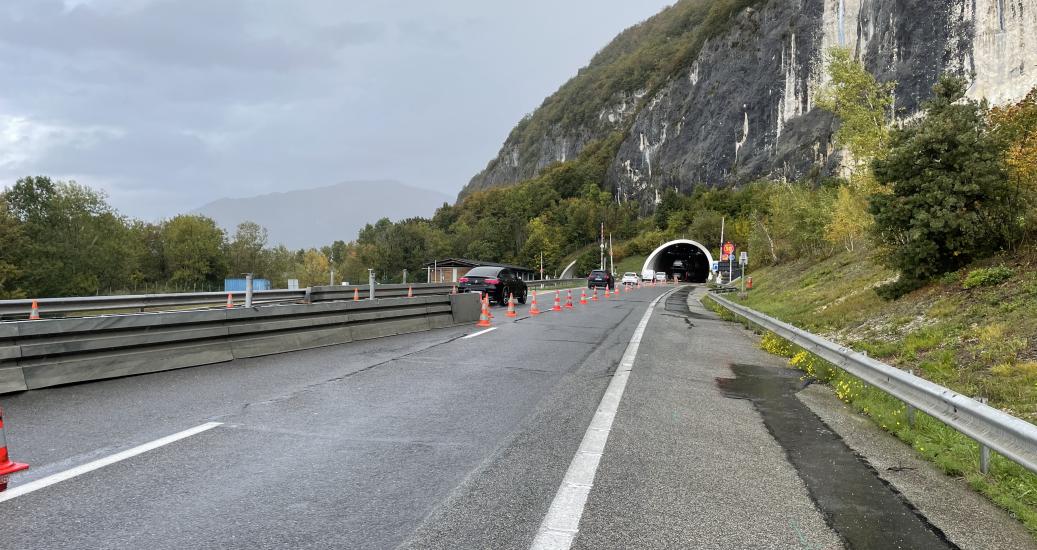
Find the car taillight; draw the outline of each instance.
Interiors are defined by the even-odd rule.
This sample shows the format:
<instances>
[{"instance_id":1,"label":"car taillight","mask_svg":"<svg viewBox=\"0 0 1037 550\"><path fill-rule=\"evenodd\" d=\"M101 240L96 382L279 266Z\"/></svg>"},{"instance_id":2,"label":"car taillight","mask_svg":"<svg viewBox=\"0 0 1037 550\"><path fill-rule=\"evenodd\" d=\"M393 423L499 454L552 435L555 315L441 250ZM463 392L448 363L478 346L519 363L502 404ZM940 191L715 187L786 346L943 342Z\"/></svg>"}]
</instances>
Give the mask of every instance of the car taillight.
<instances>
[{"instance_id":1,"label":"car taillight","mask_svg":"<svg viewBox=\"0 0 1037 550\"><path fill-rule=\"evenodd\" d=\"M500 283L500 280L498 279L487 279L484 281L488 284L490 284L495 285Z\"/></svg>"},{"instance_id":2,"label":"car taillight","mask_svg":"<svg viewBox=\"0 0 1037 550\"><path fill-rule=\"evenodd\" d=\"M460 283L465 283L469 282L469 279L466 277L462 277L458 279L459 284Z\"/></svg>"}]
</instances>

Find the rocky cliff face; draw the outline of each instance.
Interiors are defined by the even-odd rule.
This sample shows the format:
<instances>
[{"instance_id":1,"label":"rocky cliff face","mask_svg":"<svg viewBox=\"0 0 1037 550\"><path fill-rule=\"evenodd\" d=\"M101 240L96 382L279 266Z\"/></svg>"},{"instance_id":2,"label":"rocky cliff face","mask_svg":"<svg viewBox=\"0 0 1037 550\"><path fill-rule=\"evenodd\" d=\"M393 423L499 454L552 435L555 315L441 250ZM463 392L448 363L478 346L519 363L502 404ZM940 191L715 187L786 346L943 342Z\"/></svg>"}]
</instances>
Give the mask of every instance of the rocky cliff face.
<instances>
[{"instance_id":1,"label":"rocky cliff face","mask_svg":"<svg viewBox=\"0 0 1037 550\"><path fill-rule=\"evenodd\" d=\"M695 56L653 93L640 92L617 98L614 106L602 111L595 127L552 126L534 146L509 142L485 171L474 178L466 191L528 179L549 163L574 158L586 143L617 130L626 132L607 179L618 201L637 201L650 210L662 189L673 188L686 192L699 185L726 186L762 177L797 179L815 173L833 173L840 161L831 144L833 119L813 106L818 90L827 83L823 53L833 46L849 47L879 79L897 81L896 109L901 117L917 111L941 73L953 72L971 80L970 95L997 103L1020 99L1037 84L1037 0L931 0L924 2L899 2L892 0L767 0L736 13L724 31L707 40Z\"/></svg>"}]
</instances>

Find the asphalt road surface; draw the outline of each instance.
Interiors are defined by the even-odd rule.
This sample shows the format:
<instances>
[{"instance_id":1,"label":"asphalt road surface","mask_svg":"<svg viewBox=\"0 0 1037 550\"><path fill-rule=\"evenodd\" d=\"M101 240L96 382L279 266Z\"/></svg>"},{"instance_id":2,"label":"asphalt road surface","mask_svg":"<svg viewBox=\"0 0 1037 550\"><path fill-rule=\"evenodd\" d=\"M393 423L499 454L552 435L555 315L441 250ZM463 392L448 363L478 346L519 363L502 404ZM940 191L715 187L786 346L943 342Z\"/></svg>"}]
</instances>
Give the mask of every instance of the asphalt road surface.
<instances>
[{"instance_id":1,"label":"asphalt road surface","mask_svg":"<svg viewBox=\"0 0 1037 550\"><path fill-rule=\"evenodd\" d=\"M645 288L571 310L530 317L524 305L515 320L494 307L493 331L460 327L268 357L30 392L1 399L12 457L33 467L12 479L9 494L135 448L130 457L0 502L0 549L120 548L131 549L238 548L530 548L551 510L574 514L580 529L569 534L574 548L785 548L824 549L861 546L838 520L856 512L862 522L911 531L941 547L952 547L898 496L908 513L882 510L890 495L873 494L877 501L818 489L803 476L825 476L789 458L810 443L781 441L764 402L733 393L717 380L734 378L733 364L778 368L781 361L758 351L736 326L720 321L697 302L701 288ZM586 437L602 443L579 503L556 501ZM653 301L620 401L609 385ZM608 402L618 406L605 431L593 428ZM184 437L143 451L136 448L174 434ZM858 472L869 491L892 490ZM913 547L890 533L887 547ZM540 297L540 309L549 310L552 294ZM825 448L841 457L838 440Z\"/></svg>"}]
</instances>

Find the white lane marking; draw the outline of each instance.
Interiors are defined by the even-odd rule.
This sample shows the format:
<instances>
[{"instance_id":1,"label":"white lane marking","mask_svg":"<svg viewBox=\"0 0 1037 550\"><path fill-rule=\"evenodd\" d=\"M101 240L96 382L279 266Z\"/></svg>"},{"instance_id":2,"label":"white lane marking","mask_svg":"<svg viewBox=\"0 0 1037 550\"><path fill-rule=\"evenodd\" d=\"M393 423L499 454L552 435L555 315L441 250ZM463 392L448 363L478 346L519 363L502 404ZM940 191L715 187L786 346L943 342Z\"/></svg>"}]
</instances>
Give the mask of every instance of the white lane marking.
<instances>
[{"instance_id":1,"label":"white lane marking","mask_svg":"<svg viewBox=\"0 0 1037 550\"><path fill-rule=\"evenodd\" d=\"M462 337L462 339L470 339L496 330L500 327L493 327Z\"/></svg>"},{"instance_id":2,"label":"white lane marking","mask_svg":"<svg viewBox=\"0 0 1037 550\"><path fill-rule=\"evenodd\" d=\"M529 550L568 550L575 539L585 506L615 417L634 363L639 346L647 325L658 302L671 293L672 291L663 294L653 300L636 328L617 369L581 442L580 446L569 467Z\"/></svg>"},{"instance_id":3,"label":"white lane marking","mask_svg":"<svg viewBox=\"0 0 1037 550\"><path fill-rule=\"evenodd\" d=\"M210 422L150 442L70 469L26 484L14 487L0 494L0 502L8 501L15 498L73 478L144 453L206 431L221 425L221 422Z\"/></svg>"}]
</instances>

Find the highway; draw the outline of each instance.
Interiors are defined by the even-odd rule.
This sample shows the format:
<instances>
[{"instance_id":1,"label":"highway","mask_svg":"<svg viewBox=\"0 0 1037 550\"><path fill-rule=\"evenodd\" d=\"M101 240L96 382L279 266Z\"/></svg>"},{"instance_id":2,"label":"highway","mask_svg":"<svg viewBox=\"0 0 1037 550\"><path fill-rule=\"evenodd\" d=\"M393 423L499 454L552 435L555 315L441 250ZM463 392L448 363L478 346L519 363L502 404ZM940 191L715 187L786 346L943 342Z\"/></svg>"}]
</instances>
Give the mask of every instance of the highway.
<instances>
[{"instance_id":1,"label":"highway","mask_svg":"<svg viewBox=\"0 0 1037 550\"><path fill-rule=\"evenodd\" d=\"M561 537L574 548L956 548L812 415L787 401L802 385L778 359L762 352L742 327L721 321L700 305L701 286L643 288L568 311L547 313L553 293L539 298L544 314L532 317L524 305L514 320L495 306L492 330L457 327L228 363L27 392L2 398L11 454L33 468L15 477L0 506L0 547L13 549L138 548L548 548ZM561 498L574 471L589 481L575 487L586 499ZM89 471L76 470L119 453L133 455ZM560 513L579 530L547 529ZM621 393L615 393L625 354L630 360ZM591 439L604 446L600 454L580 452ZM22 492L63 473L69 478Z\"/></svg>"}]
</instances>

